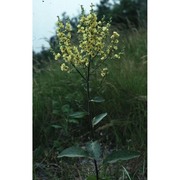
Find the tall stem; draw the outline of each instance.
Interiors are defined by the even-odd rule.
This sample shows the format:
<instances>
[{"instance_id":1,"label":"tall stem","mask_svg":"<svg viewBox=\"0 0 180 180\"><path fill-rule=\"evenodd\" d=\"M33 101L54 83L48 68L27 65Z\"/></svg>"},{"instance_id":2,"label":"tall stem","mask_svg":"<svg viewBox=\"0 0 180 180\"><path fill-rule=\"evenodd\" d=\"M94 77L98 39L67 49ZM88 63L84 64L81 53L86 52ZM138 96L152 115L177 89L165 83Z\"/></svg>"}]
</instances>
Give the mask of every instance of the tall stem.
<instances>
[{"instance_id":1,"label":"tall stem","mask_svg":"<svg viewBox=\"0 0 180 180\"><path fill-rule=\"evenodd\" d=\"M94 133L94 129L92 125L91 115L90 102L90 88L89 84L90 78L90 71L91 61L90 59L88 66L87 77L86 81L87 93L87 99L88 103L87 107L88 115L88 120L91 131L91 137L94 142L95 137ZM94 159L94 163L96 175L96 179L99 180L98 169L97 163L96 159Z\"/></svg>"},{"instance_id":2,"label":"tall stem","mask_svg":"<svg viewBox=\"0 0 180 180\"><path fill-rule=\"evenodd\" d=\"M88 105L87 103L88 118L89 125L91 132L91 137L93 141L94 139L94 132L91 120L91 116L90 101L90 88L89 84L90 78L90 62L89 60L87 75L86 87L87 89L87 99L88 103L87 101Z\"/></svg>"}]
</instances>

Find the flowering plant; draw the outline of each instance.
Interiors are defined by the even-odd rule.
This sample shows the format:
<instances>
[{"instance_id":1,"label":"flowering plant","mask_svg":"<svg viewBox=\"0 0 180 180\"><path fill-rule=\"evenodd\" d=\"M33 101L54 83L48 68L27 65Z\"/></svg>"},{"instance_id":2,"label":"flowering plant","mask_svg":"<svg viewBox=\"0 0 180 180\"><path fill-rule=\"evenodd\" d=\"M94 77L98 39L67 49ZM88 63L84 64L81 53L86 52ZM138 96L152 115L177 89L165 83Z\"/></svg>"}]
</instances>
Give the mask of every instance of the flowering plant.
<instances>
[{"instance_id":1,"label":"flowering plant","mask_svg":"<svg viewBox=\"0 0 180 180\"><path fill-rule=\"evenodd\" d=\"M53 52L55 60L63 59L60 67L62 71L69 73L75 70L81 77L85 82L86 86L87 102L87 112L78 112L73 114L74 118L80 117L81 118L86 116L88 121L90 134L91 134L91 141L86 143L85 148L78 147L74 146L66 149L61 152L58 157L85 157L93 159L95 168L96 175L96 179L99 179L98 161L101 156L101 150L100 143L96 140L95 135L95 129L96 125L100 122L107 116L106 112L98 115L93 118L92 117L91 103L100 103L104 101L104 99L99 97L91 98L90 91L90 81L95 72L100 74L99 75L104 78L108 73L108 67L102 67L105 63L105 61L113 59L119 59L122 52L118 50L119 39L120 35L115 31L110 34L110 23L106 23L103 19L98 22L97 16L93 9L93 5L91 4L90 14L86 15L83 6L81 6L81 10L82 10L79 22L77 26L77 31L78 43L73 43L72 38L72 28L69 20L65 23L62 22L58 16L57 29L57 37L59 44L59 52ZM112 163L118 160L122 160L122 152L118 151L107 156L103 162L106 163ZM137 157L137 154L132 152L127 155L123 157L125 159Z\"/></svg>"}]
</instances>

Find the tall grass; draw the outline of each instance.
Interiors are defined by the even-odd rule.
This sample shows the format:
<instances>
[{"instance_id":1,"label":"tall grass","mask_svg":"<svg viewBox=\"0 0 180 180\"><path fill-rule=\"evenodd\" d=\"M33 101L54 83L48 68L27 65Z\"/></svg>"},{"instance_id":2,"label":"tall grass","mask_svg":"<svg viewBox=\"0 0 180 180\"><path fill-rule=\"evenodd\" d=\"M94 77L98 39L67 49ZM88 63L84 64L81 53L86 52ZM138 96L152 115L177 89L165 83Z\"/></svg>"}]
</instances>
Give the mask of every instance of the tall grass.
<instances>
[{"instance_id":1,"label":"tall grass","mask_svg":"<svg viewBox=\"0 0 180 180\"><path fill-rule=\"evenodd\" d=\"M94 91L94 95L102 95L107 102L103 104L94 106L94 114L101 112L108 112L108 117L101 128L97 128L96 133L102 134L101 142L110 145L111 148L126 148L134 150L139 150L143 155L134 169L134 178L138 173L142 173L146 159L147 123L147 35L146 30L142 29L138 30L134 30L122 35L124 47L124 53L120 61L115 60L107 63L109 73L105 80L102 82L102 86L99 90L98 84L92 84ZM76 122L69 122L67 114L78 110L83 109L84 99L84 90L80 79L77 74L67 74L60 71L59 63L52 60L48 66L42 70L34 73L33 82L33 124L34 162L42 162L45 156L50 162L50 159L56 161L56 155L53 154L60 149L62 149L69 144L75 143L78 138L84 139L83 138L78 127L83 125L84 129L84 136L86 136L86 123L82 121L78 123Z\"/></svg>"}]
</instances>

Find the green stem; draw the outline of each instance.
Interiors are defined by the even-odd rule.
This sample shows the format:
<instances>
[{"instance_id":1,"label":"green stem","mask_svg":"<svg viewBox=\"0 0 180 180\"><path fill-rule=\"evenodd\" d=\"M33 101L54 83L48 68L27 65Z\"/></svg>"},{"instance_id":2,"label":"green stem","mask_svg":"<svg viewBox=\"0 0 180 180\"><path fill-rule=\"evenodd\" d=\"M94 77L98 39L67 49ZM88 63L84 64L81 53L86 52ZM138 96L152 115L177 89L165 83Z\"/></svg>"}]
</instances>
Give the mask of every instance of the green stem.
<instances>
[{"instance_id":1,"label":"green stem","mask_svg":"<svg viewBox=\"0 0 180 180\"><path fill-rule=\"evenodd\" d=\"M93 141L94 139L94 132L91 120L91 116L90 103L90 88L89 84L90 78L90 62L89 60L87 75L86 81L87 95L87 104L88 102L87 106L88 118L89 125L91 130L91 135Z\"/></svg>"},{"instance_id":2,"label":"green stem","mask_svg":"<svg viewBox=\"0 0 180 180\"><path fill-rule=\"evenodd\" d=\"M88 106L87 104L88 108L87 106L88 115L88 119L91 131L91 137L94 142L95 137L94 133L94 129L92 125L91 116L90 101L90 88L89 84L90 78L90 71L91 61L90 59L88 66L87 76L86 80L87 92L87 96ZM99 180L98 169L97 162L94 158L94 163L96 175L96 179Z\"/></svg>"},{"instance_id":3,"label":"green stem","mask_svg":"<svg viewBox=\"0 0 180 180\"><path fill-rule=\"evenodd\" d=\"M99 180L99 178L98 169L97 162L94 158L94 163L96 175L96 179Z\"/></svg>"}]
</instances>

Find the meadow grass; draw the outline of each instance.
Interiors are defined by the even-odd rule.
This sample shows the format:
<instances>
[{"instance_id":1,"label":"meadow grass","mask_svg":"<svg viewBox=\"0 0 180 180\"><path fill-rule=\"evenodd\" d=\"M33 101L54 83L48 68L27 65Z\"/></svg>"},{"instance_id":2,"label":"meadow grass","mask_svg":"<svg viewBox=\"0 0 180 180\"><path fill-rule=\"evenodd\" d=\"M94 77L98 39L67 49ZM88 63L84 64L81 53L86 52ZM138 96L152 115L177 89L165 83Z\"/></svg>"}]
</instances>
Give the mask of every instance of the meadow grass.
<instances>
[{"instance_id":1,"label":"meadow grass","mask_svg":"<svg viewBox=\"0 0 180 180\"><path fill-rule=\"evenodd\" d=\"M147 126L147 33L146 29L134 30L130 32L121 34L124 47L124 53L119 61L115 60L107 63L109 73L102 83L100 89L97 83L92 83L93 90L92 94L102 96L106 102L102 104L94 105L94 115L103 112L108 112L108 116L96 130L96 133L100 135L100 141L104 147L110 147L107 151L111 149L126 149L135 150L141 152L141 157L136 160L125 163L118 163L112 167L102 167L100 171L103 176L117 179L121 177L127 178L127 172L130 173L131 179L145 179L146 169ZM87 135L87 127L85 121L75 122L69 122L68 117L68 113L79 111L84 109L86 102L84 96L84 91L81 80L76 73L67 74L61 71L59 63L52 60L46 68L34 73L33 78L33 134L34 156L34 179L38 179L38 177L44 176L48 179L58 179L60 176L63 180L67 175L76 173L78 177L83 179L86 173L87 168L78 167L72 163L77 160L66 160L68 161L57 160L57 152L77 142L82 141ZM91 170L89 170L88 174L91 174ZM91 165L87 166L91 169ZM71 179L70 175L67 178Z\"/></svg>"}]
</instances>

